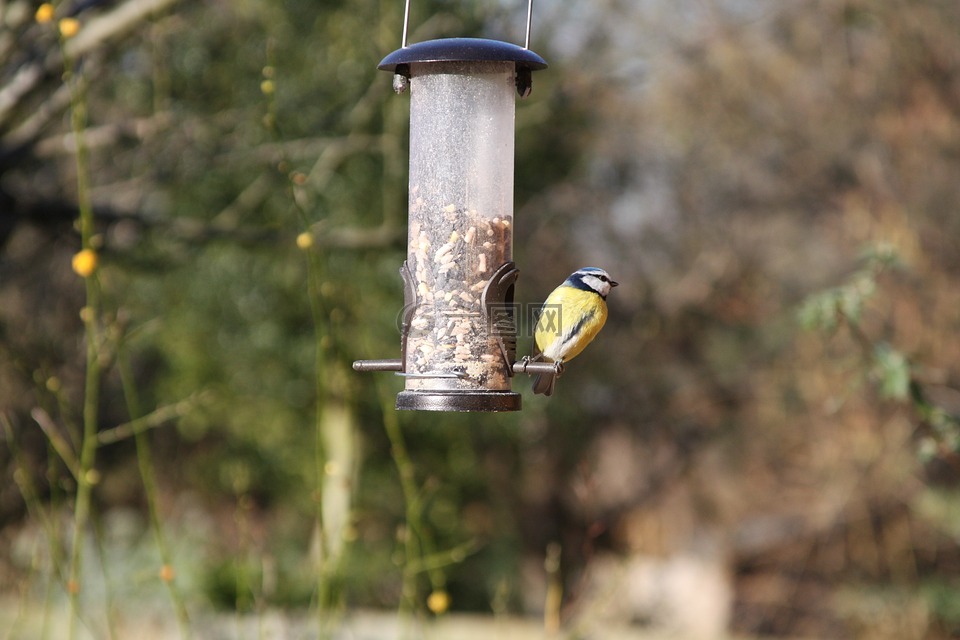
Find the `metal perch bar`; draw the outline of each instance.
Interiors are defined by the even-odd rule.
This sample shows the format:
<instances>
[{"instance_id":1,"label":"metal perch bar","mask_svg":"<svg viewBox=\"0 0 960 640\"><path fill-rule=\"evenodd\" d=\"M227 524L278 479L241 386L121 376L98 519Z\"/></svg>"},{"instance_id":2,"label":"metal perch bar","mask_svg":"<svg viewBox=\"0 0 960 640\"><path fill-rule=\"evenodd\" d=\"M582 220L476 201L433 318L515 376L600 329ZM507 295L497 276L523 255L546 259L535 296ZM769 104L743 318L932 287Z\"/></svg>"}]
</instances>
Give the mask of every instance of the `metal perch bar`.
<instances>
[{"instance_id":1,"label":"metal perch bar","mask_svg":"<svg viewBox=\"0 0 960 640\"><path fill-rule=\"evenodd\" d=\"M513 363L512 368L514 374L541 375L551 375L558 378L563 372L564 367L562 362L535 362L527 358L525 358Z\"/></svg>"},{"instance_id":2,"label":"metal perch bar","mask_svg":"<svg viewBox=\"0 0 960 640\"><path fill-rule=\"evenodd\" d=\"M403 361L400 359L376 359L374 360L359 360L354 362L352 366L355 371L362 372L384 371L393 372L403 372Z\"/></svg>"},{"instance_id":3,"label":"metal perch bar","mask_svg":"<svg viewBox=\"0 0 960 640\"><path fill-rule=\"evenodd\" d=\"M543 374L557 376L561 375L563 371L563 364L559 362L534 362L528 359L523 359L513 363L512 368L514 374L543 375ZM354 362L352 366L355 371L362 372L403 372L403 361L399 359L375 359L373 360L359 360Z\"/></svg>"}]
</instances>

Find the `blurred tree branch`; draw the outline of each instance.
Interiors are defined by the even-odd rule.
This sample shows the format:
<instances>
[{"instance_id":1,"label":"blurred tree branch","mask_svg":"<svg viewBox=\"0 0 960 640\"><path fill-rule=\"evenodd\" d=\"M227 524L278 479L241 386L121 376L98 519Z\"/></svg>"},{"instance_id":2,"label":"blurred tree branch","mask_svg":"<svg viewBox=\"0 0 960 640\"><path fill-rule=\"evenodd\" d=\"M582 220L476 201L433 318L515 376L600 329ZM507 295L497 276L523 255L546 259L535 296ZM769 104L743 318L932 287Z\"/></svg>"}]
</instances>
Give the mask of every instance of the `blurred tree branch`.
<instances>
[{"instance_id":1,"label":"blurred tree branch","mask_svg":"<svg viewBox=\"0 0 960 640\"><path fill-rule=\"evenodd\" d=\"M145 415L107 430L100 431L97 435L97 441L100 446L116 443L125 440L145 431L162 426L167 423L186 414L204 399L204 392L199 392L179 402L169 405L164 405Z\"/></svg>"},{"instance_id":2,"label":"blurred tree branch","mask_svg":"<svg viewBox=\"0 0 960 640\"><path fill-rule=\"evenodd\" d=\"M9 169L29 164L58 148L72 152L73 138L70 134L41 143L43 134L69 108L71 97L68 85L62 81L64 59L83 59L88 75L97 75L98 61L88 55L127 34L143 22L174 5L179 0L128 0L106 12L86 19L78 33L57 47L53 29L45 31L31 20L19 25L21 46L3 50L0 69L0 177ZM34 223L55 225L70 224L77 216L77 205L59 201L25 198L3 186L0 190L0 213L6 214L0 222L0 248L19 222L27 219ZM165 126L165 115L146 120L107 125L90 131L94 145L110 144L123 135L147 135L150 123L156 128ZM100 207L97 212L99 218L117 215Z\"/></svg>"},{"instance_id":3,"label":"blurred tree branch","mask_svg":"<svg viewBox=\"0 0 960 640\"><path fill-rule=\"evenodd\" d=\"M31 412L31 416L45 434L54 449L61 458L67 468L75 479L79 476L79 470L80 466L75 447L70 441L69 437L63 433L61 427L55 423L48 413L40 407L36 407Z\"/></svg>"},{"instance_id":4,"label":"blurred tree branch","mask_svg":"<svg viewBox=\"0 0 960 640\"><path fill-rule=\"evenodd\" d=\"M41 87L45 80L55 79L58 83L62 69L64 56L75 59L90 53L109 41L125 35L140 23L174 5L180 0L128 0L109 12L93 18L84 24L76 36L66 41L62 49L53 48L45 55L38 54L34 60L17 66L12 78L0 88L0 130L7 129L15 109L25 100L28 95ZM42 104L34 112L50 112Z\"/></svg>"},{"instance_id":5,"label":"blurred tree branch","mask_svg":"<svg viewBox=\"0 0 960 640\"><path fill-rule=\"evenodd\" d=\"M209 222L194 218L180 217L153 216L143 212L126 212L103 207L95 207L94 216L98 223L110 225L122 222L134 223L143 230L161 230L173 241L188 244L200 244L220 240L227 240L242 245L251 245L282 242L289 233L271 228L237 224L230 221L217 220ZM372 227L359 226L328 228L322 223L314 224L315 248L323 249L361 250L391 247L402 247L407 228L388 224ZM16 216L42 226L59 226L72 224L76 214L76 206L60 201L39 200L29 203L20 204L11 211Z\"/></svg>"},{"instance_id":6,"label":"blurred tree branch","mask_svg":"<svg viewBox=\"0 0 960 640\"><path fill-rule=\"evenodd\" d=\"M91 51L103 43L126 34L142 22L168 9L181 0L127 0L108 13L90 20L79 32L77 36L67 41L64 48L64 52L68 57L75 58L83 55Z\"/></svg>"}]
</instances>

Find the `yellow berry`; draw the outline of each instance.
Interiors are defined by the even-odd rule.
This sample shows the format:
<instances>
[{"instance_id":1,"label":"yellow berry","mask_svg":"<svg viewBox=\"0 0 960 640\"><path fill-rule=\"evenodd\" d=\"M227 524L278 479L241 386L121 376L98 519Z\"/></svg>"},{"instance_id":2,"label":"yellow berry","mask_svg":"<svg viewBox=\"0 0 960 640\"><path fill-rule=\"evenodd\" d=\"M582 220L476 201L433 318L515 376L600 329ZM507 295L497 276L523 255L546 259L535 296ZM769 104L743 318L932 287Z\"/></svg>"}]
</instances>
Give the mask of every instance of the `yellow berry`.
<instances>
[{"instance_id":1,"label":"yellow berry","mask_svg":"<svg viewBox=\"0 0 960 640\"><path fill-rule=\"evenodd\" d=\"M312 247L314 243L314 239L312 233L306 231L301 233L297 236L296 241L297 247L303 250L308 249Z\"/></svg>"},{"instance_id":2,"label":"yellow berry","mask_svg":"<svg viewBox=\"0 0 960 640\"><path fill-rule=\"evenodd\" d=\"M448 610L450 603L450 596L445 590L436 590L429 595L427 601L427 606L431 612L437 615L443 614Z\"/></svg>"},{"instance_id":3,"label":"yellow berry","mask_svg":"<svg viewBox=\"0 0 960 640\"><path fill-rule=\"evenodd\" d=\"M270 80L263 80L260 85L262 93L268 95L274 93L275 89L274 81Z\"/></svg>"},{"instance_id":4,"label":"yellow berry","mask_svg":"<svg viewBox=\"0 0 960 640\"><path fill-rule=\"evenodd\" d=\"M174 580L175 576L175 572L172 566L168 564L164 564L161 568L159 574L160 579L164 582L170 583Z\"/></svg>"},{"instance_id":5,"label":"yellow berry","mask_svg":"<svg viewBox=\"0 0 960 640\"><path fill-rule=\"evenodd\" d=\"M74 18L67 17L60 20L59 25L59 29L62 37L66 38L70 38L76 35L80 28L80 22Z\"/></svg>"},{"instance_id":6,"label":"yellow berry","mask_svg":"<svg viewBox=\"0 0 960 640\"><path fill-rule=\"evenodd\" d=\"M86 278L91 276L96 270L98 263L98 257L95 251L89 248L82 250L74 255L72 261L72 267L75 272L82 277Z\"/></svg>"},{"instance_id":7,"label":"yellow berry","mask_svg":"<svg viewBox=\"0 0 960 640\"><path fill-rule=\"evenodd\" d=\"M52 21L54 14L54 8L52 4L48 3L43 3L38 8L35 14L35 21L42 24Z\"/></svg>"}]
</instances>

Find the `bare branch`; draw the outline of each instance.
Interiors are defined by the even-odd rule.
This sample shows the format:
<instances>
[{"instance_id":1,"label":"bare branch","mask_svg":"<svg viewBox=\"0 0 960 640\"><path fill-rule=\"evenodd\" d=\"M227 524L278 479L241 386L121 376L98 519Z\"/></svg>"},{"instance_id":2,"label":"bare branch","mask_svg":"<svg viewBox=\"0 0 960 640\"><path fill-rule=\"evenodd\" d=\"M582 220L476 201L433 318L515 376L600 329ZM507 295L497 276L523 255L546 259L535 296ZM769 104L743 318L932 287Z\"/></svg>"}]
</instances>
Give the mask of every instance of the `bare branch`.
<instances>
[{"instance_id":1,"label":"bare branch","mask_svg":"<svg viewBox=\"0 0 960 640\"><path fill-rule=\"evenodd\" d=\"M165 405L142 417L101 432L97 436L98 445L112 444L129 438L137 434L163 425L174 419L185 415L205 394L197 393L179 402L169 405Z\"/></svg>"},{"instance_id":2,"label":"bare branch","mask_svg":"<svg viewBox=\"0 0 960 640\"><path fill-rule=\"evenodd\" d=\"M48 78L58 77L63 68L63 57L76 58L89 53L108 41L126 34L140 23L176 4L180 0L128 0L110 12L92 19L84 25L77 35L66 42L62 50L56 48L40 60L35 60L24 65L19 69L11 82L0 88L0 127L7 123L18 104L29 94L35 90ZM39 111L50 112L52 107L44 105L39 107Z\"/></svg>"},{"instance_id":3,"label":"bare branch","mask_svg":"<svg viewBox=\"0 0 960 640\"><path fill-rule=\"evenodd\" d=\"M46 411L41 408L37 407L31 411L31 416L40 427L53 447L75 479L78 479L78 471L80 467L79 461L73 448L66 437L61 433L60 428L53 420Z\"/></svg>"},{"instance_id":4,"label":"bare branch","mask_svg":"<svg viewBox=\"0 0 960 640\"><path fill-rule=\"evenodd\" d=\"M62 85L25 120L4 136L4 140L8 155L30 144L38 137L45 126L67 108L70 103L70 88L66 85ZM0 106L0 123L4 117L2 104Z\"/></svg>"},{"instance_id":5,"label":"bare branch","mask_svg":"<svg viewBox=\"0 0 960 640\"><path fill-rule=\"evenodd\" d=\"M86 129L83 134L85 144L88 149L104 148L115 144L123 138L132 138L142 141L147 139L156 133L168 127L172 121L169 113L163 112L144 118L137 118ZM76 152L75 134L69 133L45 138L39 141L36 146L35 157L42 158L65 154L70 155Z\"/></svg>"},{"instance_id":6,"label":"bare branch","mask_svg":"<svg viewBox=\"0 0 960 640\"><path fill-rule=\"evenodd\" d=\"M140 23L165 10L180 0L129 0L110 12L95 18L86 23L76 36L65 43L64 51L68 57L77 57L87 53L106 41L125 34Z\"/></svg>"},{"instance_id":7,"label":"bare branch","mask_svg":"<svg viewBox=\"0 0 960 640\"><path fill-rule=\"evenodd\" d=\"M17 72L12 81L0 89L0 125L4 122L9 114L26 94L30 92L41 80L44 75L43 65L34 64L21 67Z\"/></svg>"}]
</instances>

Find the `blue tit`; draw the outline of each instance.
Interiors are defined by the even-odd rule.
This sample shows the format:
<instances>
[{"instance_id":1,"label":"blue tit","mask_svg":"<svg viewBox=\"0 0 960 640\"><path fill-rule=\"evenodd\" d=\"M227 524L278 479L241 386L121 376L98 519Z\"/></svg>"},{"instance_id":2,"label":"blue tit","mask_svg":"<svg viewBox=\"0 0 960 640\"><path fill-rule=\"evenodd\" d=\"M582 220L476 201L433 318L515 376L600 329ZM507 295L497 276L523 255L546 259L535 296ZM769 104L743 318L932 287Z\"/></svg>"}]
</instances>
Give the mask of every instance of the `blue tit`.
<instances>
[{"instance_id":1,"label":"blue tit","mask_svg":"<svg viewBox=\"0 0 960 640\"><path fill-rule=\"evenodd\" d=\"M572 274L550 294L544 303L535 330L535 343L545 361L563 363L577 356L594 338L606 322L607 316L606 298L612 287L619 285L602 269L591 267L583 267ZM534 382L534 392L552 396L556 377L548 375L538 375Z\"/></svg>"}]
</instances>

